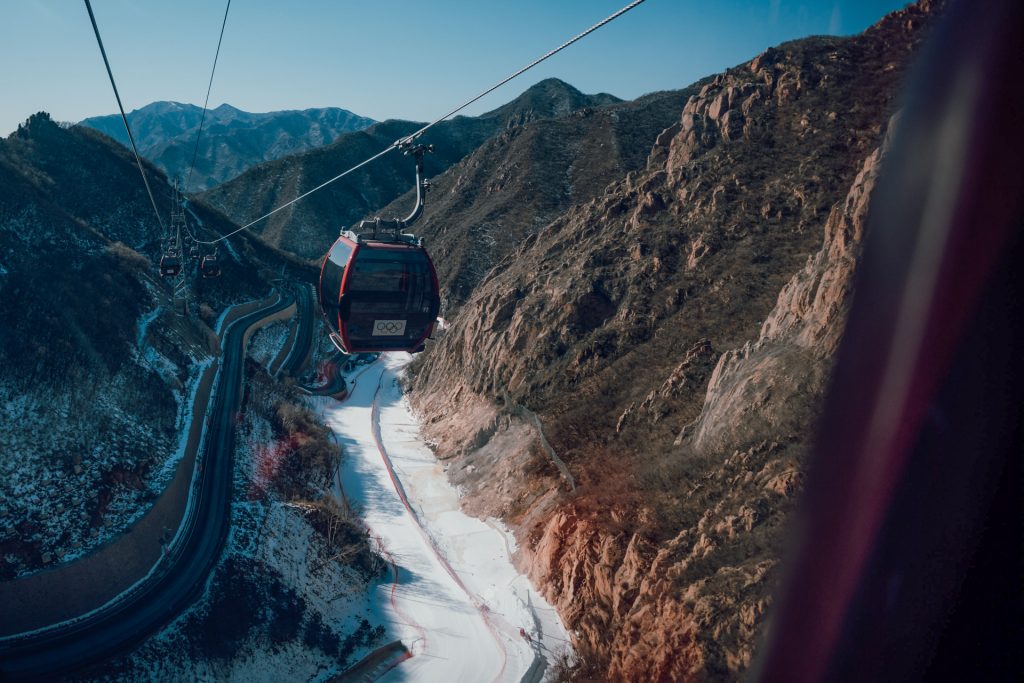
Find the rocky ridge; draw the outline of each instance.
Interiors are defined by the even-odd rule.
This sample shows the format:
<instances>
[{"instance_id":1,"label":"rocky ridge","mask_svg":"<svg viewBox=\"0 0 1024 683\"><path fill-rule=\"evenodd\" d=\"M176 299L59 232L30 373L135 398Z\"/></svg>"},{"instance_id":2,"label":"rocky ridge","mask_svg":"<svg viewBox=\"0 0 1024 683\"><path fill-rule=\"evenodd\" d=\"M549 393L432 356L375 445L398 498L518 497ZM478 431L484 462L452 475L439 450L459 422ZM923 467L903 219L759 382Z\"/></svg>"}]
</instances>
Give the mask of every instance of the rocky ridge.
<instances>
[{"instance_id":1,"label":"rocky ridge","mask_svg":"<svg viewBox=\"0 0 1024 683\"><path fill-rule=\"evenodd\" d=\"M678 118L678 110L698 88L650 94L634 101L580 107L565 114L531 118L507 127L443 173L431 179L426 212L414 229L429 246L443 291L445 316L460 306L494 266L510 254L526 238L573 206L600 195L609 184L645 166L647 151L660 132ZM405 215L415 201L411 190L378 213L383 216Z\"/></svg>"},{"instance_id":2,"label":"rocky ridge","mask_svg":"<svg viewBox=\"0 0 1024 683\"><path fill-rule=\"evenodd\" d=\"M800 488L803 454L842 327L866 212L882 152L880 145L904 70L936 8L921 1L852 38L813 38L778 46L702 85L651 147L646 167L609 186L604 194L571 209L530 235L487 274L459 311L443 339L425 353L412 383L413 397L453 481L467 488L466 507L479 514L500 515L519 531L522 564L575 631L582 662L576 676L631 680L734 679L747 669L768 609L788 513ZM522 417L521 405L535 411L544 434L573 476L573 490L544 453L535 424Z\"/></svg>"}]
</instances>

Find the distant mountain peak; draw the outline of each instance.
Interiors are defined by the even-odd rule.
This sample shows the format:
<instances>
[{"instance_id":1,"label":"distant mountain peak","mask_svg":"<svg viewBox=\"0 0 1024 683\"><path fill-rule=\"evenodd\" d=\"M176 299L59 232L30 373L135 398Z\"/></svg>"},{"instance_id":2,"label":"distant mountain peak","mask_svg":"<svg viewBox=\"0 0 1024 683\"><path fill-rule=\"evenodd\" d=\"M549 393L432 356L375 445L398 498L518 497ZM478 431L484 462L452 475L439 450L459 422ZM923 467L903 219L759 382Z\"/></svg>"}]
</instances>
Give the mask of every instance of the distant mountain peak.
<instances>
[{"instance_id":1,"label":"distant mountain peak","mask_svg":"<svg viewBox=\"0 0 1024 683\"><path fill-rule=\"evenodd\" d=\"M156 114L172 112L194 111L199 112L201 107L188 103L184 103L173 101L155 101L133 110L129 112L129 116L141 114ZM104 117L94 117L98 119Z\"/></svg>"},{"instance_id":2,"label":"distant mountain peak","mask_svg":"<svg viewBox=\"0 0 1024 683\"><path fill-rule=\"evenodd\" d=\"M375 122L341 108L329 108L258 113L246 112L225 102L207 112L190 189L203 190L236 176L253 165L333 142L341 133L360 130ZM204 119L201 106L171 101L157 101L128 113L128 119L141 154L166 171L170 177L185 175L189 170L200 124ZM101 131L127 147L128 141L119 114L84 119L80 124Z\"/></svg>"},{"instance_id":3,"label":"distant mountain peak","mask_svg":"<svg viewBox=\"0 0 1024 683\"><path fill-rule=\"evenodd\" d=\"M42 135L52 134L55 131L60 130L61 125L54 121L48 112L40 111L30 116L24 123L20 124L15 132L10 136L22 139L29 139L38 138Z\"/></svg>"},{"instance_id":4,"label":"distant mountain peak","mask_svg":"<svg viewBox=\"0 0 1024 683\"><path fill-rule=\"evenodd\" d=\"M581 91L571 84L556 77L550 77L540 81L528 88L523 94L526 94L532 91L542 91L546 92L557 91L561 91L573 94L583 94Z\"/></svg>"},{"instance_id":5,"label":"distant mountain peak","mask_svg":"<svg viewBox=\"0 0 1024 683\"><path fill-rule=\"evenodd\" d=\"M516 98L504 105L482 115L484 117L532 118L538 116L545 118L564 115L580 109L598 107L621 102L621 99L607 93L585 94L570 84L557 78L552 77L540 81L529 87Z\"/></svg>"},{"instance_id":6,"label":"distant mountain peak","mask_svg":"<svg viewBox=\"0 0 1024 683\"><path fill-rule=\"evenodd\" d=\"M537 82L525 90L524 93L534 89L555 87L574 92L581 92L571 84L556 77L550 77Z\"/></svg>"}]
</instances>

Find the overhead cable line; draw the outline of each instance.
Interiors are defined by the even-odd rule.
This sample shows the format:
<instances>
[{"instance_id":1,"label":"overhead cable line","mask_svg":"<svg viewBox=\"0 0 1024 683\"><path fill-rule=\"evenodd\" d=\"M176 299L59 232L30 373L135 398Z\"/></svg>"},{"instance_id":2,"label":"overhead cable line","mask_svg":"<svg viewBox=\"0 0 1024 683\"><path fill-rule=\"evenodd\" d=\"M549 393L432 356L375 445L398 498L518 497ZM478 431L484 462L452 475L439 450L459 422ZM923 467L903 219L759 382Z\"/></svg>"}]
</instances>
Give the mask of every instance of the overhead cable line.
<instances>
[{"instance_id":1,"label":"overhead cable line","mask_svg":"<svg viewBox=\"0 0 1024 683\"><path fill-rule=\"evenodd\" d=\"M635 0L611 15L553 49L481 93L410 135L394 143L395 148L401 143L414 140L432 127L456 114L477 101L561 51L644 2L646 0Z\"/></svg>"},{"instance_id":2,"label":"overhead cable line","mask_svg":"<svg viewBox=\"0 0 1024 683\"><path fill-rule=\"evenodd\" d=\"M134 138L127 119L125 112L105 50L91 5L90 0L84 0L105 65L131 146L141 176L158 221L162 234L165 229L141 161Z\"/></svg>"},{"instance_id":3,"label":"overhead cable line","mask_svg":"<svg viewBox=\"0 0 1024 683\"><path fill-rule=\"evenodd\" d=\"M210 241L196 240L203 244L215 244L249 228L366 165L394 150L409 144L431 128L454 115L529 70L644 2L646 0L634 0L619 10L558 46L459 106L413 133L398 140L374 155L315 187L235 230Z\"/></svg>"},{"instance_id":4,"label":"overhead cable line","mask_svg":"<svg viewBox=\"0 0 1024 683\"><path fill-rule=\"evenodd\" d=\"M379 158L397 148L397 142L332 178L289 201L277 207L260 217L233 231L211 241L197 240L200 244L215 244L249 228L278 212L294 204L317 191Z\"/></svg>"},{"instance_id":5,"label":"overhead cable line","mask_svg":"<svg viewBox=\"0 0 1024 683\"><path fill-rule=\"evenodd\" d=\"M184 190L187 194L189 190L191 178L197 158L198 151L206 115L215 72L231 2L231 0L228 0L223 19L214 59L203 109L195 144L194 151L188 174L186 180Z\"/></svg>"}]
</instances>

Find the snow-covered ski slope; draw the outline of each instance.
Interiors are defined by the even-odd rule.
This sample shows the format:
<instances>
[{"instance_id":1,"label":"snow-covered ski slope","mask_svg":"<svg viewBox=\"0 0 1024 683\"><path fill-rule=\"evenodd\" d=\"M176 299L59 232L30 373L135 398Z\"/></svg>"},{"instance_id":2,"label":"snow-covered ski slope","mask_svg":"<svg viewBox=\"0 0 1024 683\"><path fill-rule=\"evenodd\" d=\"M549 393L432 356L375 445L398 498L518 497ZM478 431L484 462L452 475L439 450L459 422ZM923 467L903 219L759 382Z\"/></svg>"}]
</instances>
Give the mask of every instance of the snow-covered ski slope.
<instances>
[{"instance_id":1,"label":"snow-covered ski slope","mask_svg":"<svg viewBox=\"0 0 1024 683\"><path fill-rule=\"evenodd\" d=\"M341 477L345 497L360 510L372 534L378 538L397 571L397 584L389 578L378 587L380 615L414 654L383 677L381 681L540 681L548 661L564 648L568 638L554 610L515 569L508 554L514 550L514 539L496 521L471 518L460 511L458 493L447 481L441 465L420 438L418 424L398 386L397 377L411 358L406 354L388 354L358 375L347 401L325 403L325 416L346 452Z\"/></svg>"}]
</instances>

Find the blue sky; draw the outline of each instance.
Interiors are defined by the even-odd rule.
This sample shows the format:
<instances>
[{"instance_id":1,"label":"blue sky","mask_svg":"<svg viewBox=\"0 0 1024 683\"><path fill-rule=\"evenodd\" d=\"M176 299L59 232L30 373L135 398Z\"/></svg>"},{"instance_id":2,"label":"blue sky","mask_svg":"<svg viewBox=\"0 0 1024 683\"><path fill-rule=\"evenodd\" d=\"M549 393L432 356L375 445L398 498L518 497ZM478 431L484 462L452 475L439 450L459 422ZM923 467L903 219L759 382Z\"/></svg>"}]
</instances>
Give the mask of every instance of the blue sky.
<instances>
[{"instance_id":1,"label":"blue sky","mask_svg":"<svg viewBox=\"0 0 1024 683\"><path fill-rule=\"evenodd\" d=\"M399 118L429 121L624 5L627 0L372 0L233 0L211 98L211 107L226 102L250 112L336 105L376 119ZM627 100L652 91L676 88L749 59L770 45L813 34L852 34L861 31L887 12L907 4L901 0L647 0L644 4L473 106L470 115L495 108L542 78L557 76L586 92L609 92ZM117 112L83 3L75 0L19 0L0 4L0 133L4 137L33 112L47 110L58 120L76 121L89 116ZM225 2L218 0L93 0L93 5L126 108L131 110L158 99L202 104Z\"/></svg>"}]
</instances>

